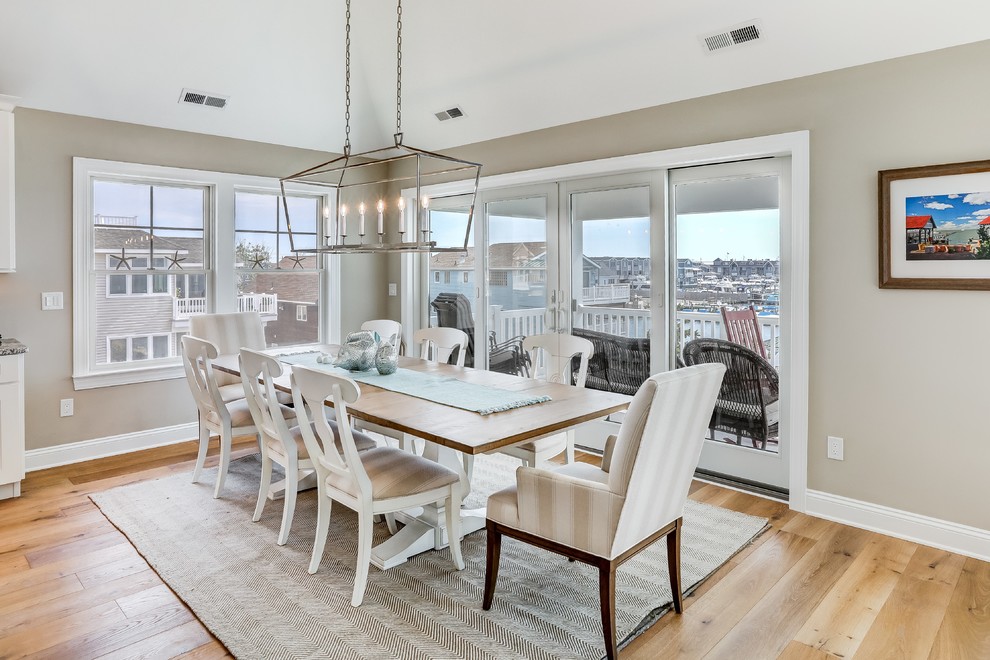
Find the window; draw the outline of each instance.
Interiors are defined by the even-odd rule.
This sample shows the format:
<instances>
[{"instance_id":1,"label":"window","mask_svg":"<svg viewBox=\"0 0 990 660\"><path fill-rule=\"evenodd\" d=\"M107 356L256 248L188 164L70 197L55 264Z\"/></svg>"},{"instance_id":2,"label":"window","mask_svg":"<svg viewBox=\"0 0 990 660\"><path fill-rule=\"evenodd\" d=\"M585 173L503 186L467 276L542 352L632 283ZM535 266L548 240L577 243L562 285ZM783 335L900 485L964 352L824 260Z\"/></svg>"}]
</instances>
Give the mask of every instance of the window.
<instances>
[{"instance_id":1,"label":"window","mask_svg":"<svg viewBox=\"0 0 990 660\"><path fill-rule=\"evenodd\" d=\"M183 376L180 337L188 331L190 317L209 312L258 311L264 320L270 345L338 340L339 314L326 302L331 295L328 264L339 269L337 258L311 255L299 256L290 249L285 213L281 207L278 180L230 174L74 158L74 286L73 379L76 390ZM286 187L296 248L313 248L322 232L323 211L333 200L321 189L299 185ZM216 236L235 236L235 241L212 242Z\"/></svg>"},{"instance_id":2,"label":"window","mask_svg":"<svg viewBox=\"0 0 990 660\"><path fill-rule=\"evenodd\" d=\"M489 276L489 286L508 286L508 271L502 270L495 271L490 271Z\"/></svg>"},{"instance_id":3,"label":"window","mask_svg":"<svg viewBox=\"0 0 990 660\"><path fill-rule=\"evenodd\" d=\"M434 277L434 282L436 283L440 283L440 271L436 271L433 273Z\"/></svg>"},{"instance_id":4,"label":"window","mask_svg":"<svg viewBox=\"0 0 990 660\"><path fill-rule=\"evenodd\" d=\"M322 211L322 200L319 196L290 195L286 197L294 244L290 243L282 197L270 192L236 191L235 196L235 235L236 303L238 311L258 311L265 323L266 340L269 346L311 343L319 341L320 292L322 276L322 256L292 253L293 248L312 248L316 246ZM310 318L308 306L313 306L316 313Z\"/></svg>"}]
</instances>

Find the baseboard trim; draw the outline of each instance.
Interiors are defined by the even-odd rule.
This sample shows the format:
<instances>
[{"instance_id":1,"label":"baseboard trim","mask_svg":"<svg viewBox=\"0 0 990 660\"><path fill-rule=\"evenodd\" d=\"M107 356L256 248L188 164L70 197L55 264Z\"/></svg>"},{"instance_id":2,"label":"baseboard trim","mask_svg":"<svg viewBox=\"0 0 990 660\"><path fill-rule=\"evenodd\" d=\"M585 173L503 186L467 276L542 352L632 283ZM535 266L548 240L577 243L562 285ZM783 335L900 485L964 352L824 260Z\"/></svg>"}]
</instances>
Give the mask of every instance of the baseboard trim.
<instances>
[{"instance_id":1,"label":"baseboard trim","mask_svg":"<svg viewBox=\"0 0 990 660\"><path fill-rule=\"evenodd\" d=\"M965 525L819 491L807 490L807 513L814 516L960 554L985 561L990 561L990 531Z\"/></svg>"},{"instance_id":2,"label":"baseboard trim","mask_svg":"<svg viewBox=\"0 0 990 660\"><path fill-rule=\"evenodd\" d=\"M198 438L198 423L189 423L82 441L33 450L25 451L26 472L29 472L142 450L169 445Z\"/></svg>"}]
</instances>

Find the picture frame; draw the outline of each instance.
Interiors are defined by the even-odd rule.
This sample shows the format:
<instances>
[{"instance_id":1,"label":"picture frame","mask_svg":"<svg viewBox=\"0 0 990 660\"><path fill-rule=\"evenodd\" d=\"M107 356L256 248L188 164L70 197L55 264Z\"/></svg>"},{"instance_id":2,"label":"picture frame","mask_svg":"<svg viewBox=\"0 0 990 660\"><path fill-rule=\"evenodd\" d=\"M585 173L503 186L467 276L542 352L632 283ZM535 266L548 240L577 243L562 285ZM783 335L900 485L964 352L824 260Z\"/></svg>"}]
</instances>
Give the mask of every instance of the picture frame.
<instances>
[{"instance_id":1,"label":"picture frame","mask_svg":"<svg viewBox=\"0 0 990 660\"><path fill-rule=\"evenodd\" d=\"M878 171L879 223L879 288L961 290L990 290L990 160L966 162Z\"/></svg>"}]
</instances>

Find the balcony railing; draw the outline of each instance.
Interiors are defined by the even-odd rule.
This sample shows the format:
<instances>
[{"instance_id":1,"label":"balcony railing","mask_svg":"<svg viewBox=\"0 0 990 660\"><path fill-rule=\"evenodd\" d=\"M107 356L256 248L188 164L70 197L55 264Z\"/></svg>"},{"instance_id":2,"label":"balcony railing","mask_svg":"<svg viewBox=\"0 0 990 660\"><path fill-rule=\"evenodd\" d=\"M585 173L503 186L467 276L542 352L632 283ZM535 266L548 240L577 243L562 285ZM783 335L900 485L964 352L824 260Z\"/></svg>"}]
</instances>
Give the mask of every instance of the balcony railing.
<instances>
[{"instance_id":1,"label":"balcony railing","mask_svg":"<svg viewBox=\"0 0 990 660\"><path fill-rule=\"evenodd\" d=\"M583 328L630 338L647 338L650 328L650 310L594 307L579 304L576 323ZM490 308L490 328L496 331L499 341L518 335L538 334L544 332L546 309L503 310L497 306ZM725 338L721 314L708 312L687 312L679 311L676 316L675 343L678 347L696 338ZM767 315L758 317L770 362L779 368L780 354L780 317Z\"/></svg>"},{"instance_id":2,"label":"balcony railing","mask_svg":"<svg viewBox=\"0 0 990 660\"><path fill-rule=\"evenodd\" d=\"M256 311L263 316L277 316L277 294L246 294L237 297L237 312ZM173 320L183 320L196 315L208 313L207 298L173 298Z\"/></svg>"},{"instance_id":3,"label":"balcony railing","mask_svg":"<svg viewBox=\"0 0 990 660\"><path fill-rule=\"evenodd\" d=\"M587 304L595 304L624 303L630 300L630 284L614 284L612 285L602 285L590 287L584 287L582 290L582 300Z\"/></svg>"}]
</instances>

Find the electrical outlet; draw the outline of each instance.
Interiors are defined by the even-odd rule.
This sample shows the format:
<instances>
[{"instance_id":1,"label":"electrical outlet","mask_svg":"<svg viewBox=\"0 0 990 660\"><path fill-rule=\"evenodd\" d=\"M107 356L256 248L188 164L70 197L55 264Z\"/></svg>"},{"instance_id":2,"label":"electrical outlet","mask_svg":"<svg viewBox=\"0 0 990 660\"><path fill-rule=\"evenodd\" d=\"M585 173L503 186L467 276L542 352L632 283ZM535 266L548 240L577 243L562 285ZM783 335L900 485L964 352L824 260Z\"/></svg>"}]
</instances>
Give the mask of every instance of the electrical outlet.
<instances>
[{"instance_id":1,"label":"electrical outlet","mask_svg":"<svg viewBox=\"0 0 990 660\"><path fill-rule=\"evenodd\" d=\"M388 295L391 296L397 296L397 283L389 283L388 286Z\"/></svg>"},{"instance_id":2,"label":"electrical outlet","mask_svg":"<svg viewBox=\"0 0 990 660\"><path fill-rule=\"evenodd\" d=\"M60 417L66 417L74 415L74 400L71 398L60 400Z\"/></svg>"},{"instance_id":3,"label":"electrical outlet","mask_svg":"<svg viewBox=\"0 0 990 660\"><path fill-rule=\"evenodd\" d=\"M840 437L828 436L827 439L827 458L840 461L844 460L844 439Z\"/></svg>"}]
</instances>

